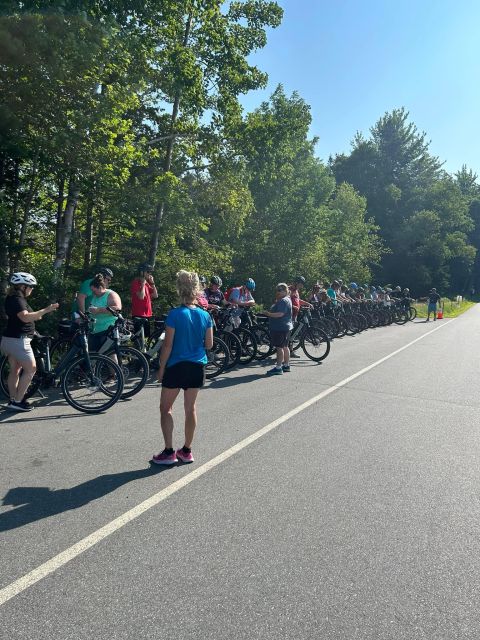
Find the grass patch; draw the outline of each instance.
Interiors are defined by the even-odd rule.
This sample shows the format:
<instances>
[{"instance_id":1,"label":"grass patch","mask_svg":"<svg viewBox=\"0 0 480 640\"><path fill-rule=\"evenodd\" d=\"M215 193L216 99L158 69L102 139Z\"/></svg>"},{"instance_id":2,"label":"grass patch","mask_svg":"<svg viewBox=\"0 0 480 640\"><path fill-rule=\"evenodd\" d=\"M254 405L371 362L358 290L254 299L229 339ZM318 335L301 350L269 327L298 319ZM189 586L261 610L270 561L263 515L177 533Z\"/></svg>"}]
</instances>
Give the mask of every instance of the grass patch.
<instances>
[{"instance_id":1,"label":"grass patch","mask_svg":"<svg viewBox=\"0 0 480 640\"><path fill-rule=\"evenodd\" d=\"M443 299L444 313L444 317L449 318L453 318L460 315L476 304L476 303L468 300L464 300L459 303L453 300ZM417 302L412 305L417 309L417 317L422 318L427 318L427 310L428 304ZM432 313L430 317L433 317Z\"/></svg>"}]
</instances>

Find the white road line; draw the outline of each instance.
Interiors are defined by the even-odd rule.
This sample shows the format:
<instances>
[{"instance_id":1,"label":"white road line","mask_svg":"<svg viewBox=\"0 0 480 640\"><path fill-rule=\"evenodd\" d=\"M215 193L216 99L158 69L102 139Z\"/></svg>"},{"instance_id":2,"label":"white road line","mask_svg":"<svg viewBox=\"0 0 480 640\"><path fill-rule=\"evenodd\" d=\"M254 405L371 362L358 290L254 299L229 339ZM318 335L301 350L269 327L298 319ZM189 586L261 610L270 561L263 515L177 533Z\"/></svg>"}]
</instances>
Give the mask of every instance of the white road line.
<instances>
[{"instance_id":1,"label":"white road line","mask_svg":"<svg viewBox=\"0 0 480 640\"><path fill-rule=\"evenodd\" d=\"M149 510L233 456L257 440L306 409L327 396L423 339L449 324L453 319L440 325L398 349L325 390L288 412L188 474L139 504L75 544L0 590L0 606L52 573Z\"/></svg>"}]
</instances>

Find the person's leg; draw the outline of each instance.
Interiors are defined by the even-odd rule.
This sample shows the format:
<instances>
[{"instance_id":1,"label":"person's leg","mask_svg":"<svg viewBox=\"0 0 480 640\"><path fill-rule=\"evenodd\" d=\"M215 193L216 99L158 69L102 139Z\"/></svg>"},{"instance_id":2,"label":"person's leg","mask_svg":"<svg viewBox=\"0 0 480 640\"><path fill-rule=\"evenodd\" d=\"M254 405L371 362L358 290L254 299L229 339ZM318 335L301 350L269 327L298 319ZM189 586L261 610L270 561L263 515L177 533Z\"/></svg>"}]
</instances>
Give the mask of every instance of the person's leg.
<instances>
[{"instance_id":1,"label":"person's leg","mask_svg":"<svg viewBox=\"0 0 480 640\"><path fill-rule=\"evenodd\" d=\"M196 407L196 401L199 390L198 388L189 388L184 391L185 426L185 441L184 446L190 450L197 424Z\"/></svg>"},{"instance_id":2,"label":"person's leg","mask_svg":"<svg viewBox=\"0 0 480 640\"><path fill-rule=\"evenodd\" d=\"M276 347L276 364L277 368L281 368L284 361L284 348L282 347Z\"/></svg>"},{"instance_id":3,"label":"person's leg","mask_svg":"<svg viewBox=\"0 0 480 640\"><path fill-rule=\"evenodd\" d=\"M172 449L173 435L173 429L174 425L172 411L174 402L180 392L179 388L172 389L163 387L161 392L160 405L160 415L161 427L165 443L165 449Z\"/></svg>"},{"instance_id":4,"label":"person's leg","mask_svg":"<svg viewBox=\"0 0 480 640\"><path fill-rule=\"evenodd\" d=\"M7 383L9 392L9 396L12 401L16 398L17 391L21 369L21 365L13 356L9 355L8 357L9 367L10 367L9 374L7 379Z\"/></svg>"},{"instance_id":5,"label":"person's leg","mask_svg":"<svg viewBox=\"0 0 480 640\"><path fill-rule=\"evenodd\" d=\"M290 351L288 346L284 346L286 347L283 347L283 365L285 366L289 366Z\"/></svg>"},{"instance_id":6,"label":"person's leg","mask_svg":"<svg viewBox=\"0 0 480 640\"><path fill-rule=\"evenodd\" d=\"M22 374L19 379L14 398L15 402L21 402L24 398L26 392L35 373L36 369L36 365L35 360L26 360L18 363L23 370Z\"/></svg>"}]
</instances>

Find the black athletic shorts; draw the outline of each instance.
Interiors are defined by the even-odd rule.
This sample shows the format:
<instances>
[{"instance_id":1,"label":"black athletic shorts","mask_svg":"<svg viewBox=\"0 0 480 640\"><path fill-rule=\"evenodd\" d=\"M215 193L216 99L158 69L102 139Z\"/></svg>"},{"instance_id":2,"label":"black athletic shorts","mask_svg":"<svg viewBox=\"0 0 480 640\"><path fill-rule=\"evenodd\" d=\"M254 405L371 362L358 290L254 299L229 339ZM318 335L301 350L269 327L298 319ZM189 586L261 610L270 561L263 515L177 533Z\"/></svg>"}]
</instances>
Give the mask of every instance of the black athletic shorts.
<instances>
[{"instance_id":1,"label":"black athletic shorts","mask_svg":"<svg viewBox=\"0 0 480 640\"><path fill-rule=\"evenodd\" d=\"M287 347L289 343L290 335L291 331L270 331L271 342L274 347L279 348Z\"/></svg>"},{"instance_id":2,"label":"black athletic shorts","mask_svg":"<svg viewBox=\"0 0 480 640\"><path fill-rule=\"evenodd\" d=\"M186 361L182 361L169 367L166 367L162 382L163 387L174 389L181 388L185 390L191 388L202 388L205 382L205 367L203 364Z\"/></svg>"}]
</instances>

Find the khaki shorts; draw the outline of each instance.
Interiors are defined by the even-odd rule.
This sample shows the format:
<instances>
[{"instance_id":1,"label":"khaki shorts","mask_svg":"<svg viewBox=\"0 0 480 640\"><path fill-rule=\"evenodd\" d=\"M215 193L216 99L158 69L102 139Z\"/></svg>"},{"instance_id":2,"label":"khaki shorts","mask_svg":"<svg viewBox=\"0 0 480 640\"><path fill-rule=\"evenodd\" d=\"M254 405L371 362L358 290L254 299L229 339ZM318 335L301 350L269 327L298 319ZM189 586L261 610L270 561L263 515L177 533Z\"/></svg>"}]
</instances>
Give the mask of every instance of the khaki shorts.
<instances>
[{"instance_id":1,"label":"khaki shorts","mask_svg":"<svg viewBox=\"0 0 480 640\"><path fill-rule=\"evenodd\" d=\"M35 361L34 354L31 345L31 338L27 337L21 338L13 338L4 336L1 340L0 347L1 352L5 355L13 358L18 362Z\"/></svg>"}]
</instances>

